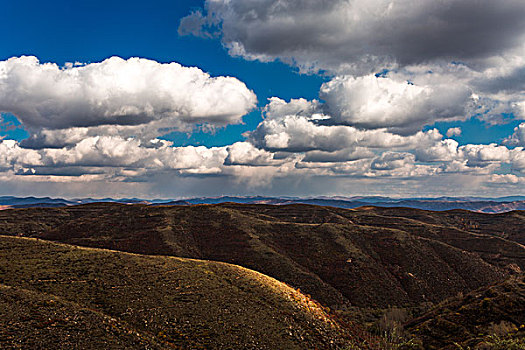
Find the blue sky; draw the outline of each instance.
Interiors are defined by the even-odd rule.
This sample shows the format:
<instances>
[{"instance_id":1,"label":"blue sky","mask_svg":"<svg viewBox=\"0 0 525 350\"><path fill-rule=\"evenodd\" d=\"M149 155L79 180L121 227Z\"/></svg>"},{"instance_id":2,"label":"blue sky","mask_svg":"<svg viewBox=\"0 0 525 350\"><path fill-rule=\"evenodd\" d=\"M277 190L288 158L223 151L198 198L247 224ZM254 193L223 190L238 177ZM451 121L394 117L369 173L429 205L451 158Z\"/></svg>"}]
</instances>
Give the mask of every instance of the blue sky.
<instances>
[{"instance_id":1,"label":"blue sky","mask_svg":"<svg viewBox=\"0 0 525 350\"><path fill-rule=\"evenodd\" d=\"M525 47L524 4L518 0L504 0L496 5L487 0L453 0L445 7L429 0L401 3L390 0L332 0L321 3L313 0L120 1L2 1L0 18L4 31L0 41L0 91L0 110L2 117L0 155L0 192L7 194L37 194L71 196L128 195L147 197L236 194L309 195L383 195L402 196L523 194L525 166ZM36 56L36 60L15 59L21 56ZM67 63L82 62L80 67L66 67ZM125 80L128 73L141 84ZM183 68L172 68L170 62L179 62ZM123 59L109 62L112 55ZM57 65L46 71L48 62Z\"/></svg>"},{"instance_id":2,"label":"blue sky","mask_svg":"<svg viewBox=\"0 0 525 350\"><path fill-rule=\"evenodd\" d=\"M150 58L159 62L178 62L186 66L196 66L215 76L236 76L257 94L260 106L264 106L268 97L277 96L287 99L303 97L310 99L317 98L319 88L326 77L309 74L299 74L297 69L278 62L263 63L230 57L219 41L178 35L179 20L195 9L202 8L203 1L188 0L166 1L126 1L124 6L122 1L57 1L47 2L27 1L5 1L2 7L6 9L0 16L0 20L7 32L0 40L0 60L23 55L35 55L43 62L52 62L62 65L66 62L98 62L115 55L123 58L136 57ZM178 145L199 144L210 146L223 146L242 139L242 133L255 127L261 119L261 111L254 111L244 118L245 125L232 125L212 133L197 132L193 134L175 133L166 136ZM19 131L7 133L10 137L21 138L28 134Z\"/></svg>"}]
</instances>

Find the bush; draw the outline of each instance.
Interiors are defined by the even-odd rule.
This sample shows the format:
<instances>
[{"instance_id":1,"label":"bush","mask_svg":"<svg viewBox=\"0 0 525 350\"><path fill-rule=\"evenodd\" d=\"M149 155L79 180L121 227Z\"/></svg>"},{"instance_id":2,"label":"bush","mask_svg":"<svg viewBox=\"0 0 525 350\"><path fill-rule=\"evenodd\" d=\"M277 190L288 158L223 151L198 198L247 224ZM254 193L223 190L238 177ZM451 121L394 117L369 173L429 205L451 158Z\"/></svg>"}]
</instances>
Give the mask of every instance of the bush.
<instances>
[{"instance_id":1,"label":"bush","mask_svg":"<svg viewBox=\"0 0 525 350\"><path fill-rule=\"evenodd\" d=\"M483 343L478 346L478 350L525 350L525 339L520 339L508 337L504 337L496 335L493 335L488 337Z\"/></svg>"}]
</instances>

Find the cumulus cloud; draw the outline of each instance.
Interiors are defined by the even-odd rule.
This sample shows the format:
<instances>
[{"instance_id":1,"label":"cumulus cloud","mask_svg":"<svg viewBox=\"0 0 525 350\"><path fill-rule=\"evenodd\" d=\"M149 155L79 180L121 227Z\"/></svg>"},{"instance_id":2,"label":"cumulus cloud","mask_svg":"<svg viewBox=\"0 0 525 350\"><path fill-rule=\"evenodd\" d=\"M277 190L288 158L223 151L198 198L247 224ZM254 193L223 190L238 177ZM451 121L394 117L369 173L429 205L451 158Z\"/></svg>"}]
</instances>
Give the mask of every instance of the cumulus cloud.
<instances>
[{"instance_id":1,"label":"cumulus cloud","mask_svg":"<svg viewBox=\"0 0 525 350\"><path fill-rule=\"evenodd\" d=\"M520 177L513 174L493 174L487 179L487 183L499 186L504 185L521 185L525 184L525 179L524 177Z\"/></svg>"},{"instance_id":2,"label":"cumulus cloud","mask_svg":"<svg viewBox=\"0 0 525 350\"><path fill-rule=\"evenodd\" d=\"M468 172L474 168L494 170L498 168L504 163L511 164L513 168L522 171L525 167L525 152L523 152L523 147L518 147L511 149L505 146L496 144L468 144L460 146L457 141L450 139L444 139L429 147L424 147L415 149L416 161L421 162L444 162L442 167L448 171L460 172L464 171Z\"/></svg>"},{"instance_id":3,"label":"cumulus cloud","mask_svg":"<svg viewBox=\"0 0 525 350\"><path fill-rule=\"evenodd\" d=\"M370 158L374 157L375 155L371 150L365 147L349 147L351 148L346 148L336 151L330 152L322 151L318 151L318 150L306 152L302 161L305 162L315 162L319 163L326 162L334 162L338 163Z\"/></svg>"},{"instance_id":4,"label":"cumulus cloud","mask_svg":"<svg viewBox=\"0 0 525 350\"><path fill-rule=\"evenodd\" d=\"M52 143L62 137L66 143L77 141L79 137L72 134L84 133L86 128L107 125L125 128L133 127L133 133L142 132L145 125L156 131L161 128L186 128L197 123L207 123L211 125L223 125L242 122L242 117L256 106L256 96L243 83L233 77L212 77L197 68L184 67L177 63L165 64L146 59L137 58L123 59L115 56L98 63L61 67L52 63L42 63L35 57L24 56L11 58L0 62L0 111L14 113L28 130L38 133L32 141L35 145L40 141ZM72 130L51 135L51 130L72 128Z\"/></svg>"},{"instance_id":5,"label":"cumulus cloud","mask_svg":"<svg viewBox=\"0 0 525 350\"><path fill-rule=\"evenodd\" d=\"M41 155L37 152L33 150L28 150L21 148L15 140L3 140L0 144L0 167L4 169L17 169L29 165L41 165Z\"/></svg>"},{"instance_id":6,"label":"cumulus cloud","mask_svg":"<svg viewBox=\"0 0 525 350\"><path fill-rule=\"evenodd\" d=\"M178 31L179 35L193 35L199 37L209 38L214 36L214 34L210 33L211 27L207 22L209 21L204 17L201 11L194 11L189 15L181 19Z\"/></svg>"},{"instance_id":7,"label":"cumulus cloud","mask_svg":"<svg viewBox=\"0 0 525 350\"><path fill-rule=\"evenodd\" d=\"M525 123L521 123L520 125L514 128L514 133L510 136L504 140L505 143L510 145L517 146L525 146Z\"/></svg>"},{"instance_id":8,"label":"cumulus cloud","mask_svg":"<svg viewBox=\"0 0 525 350\"><path fill-rule=\"evenodd\" d=\"M517 147L511 151L511 160L512 168L520 172L525 173L525 151L523 147Z\"/></svg>"},{"instance_id":9,"label":"cumulus cloud","mask_svg":"<svg viewBox=\"0 0 525 350\"><path fill-rule=\"evenodd\" d=\"M412 67L399 71L384 72L379 74L356 77L346 75L335 77L322 85L319 94L320 100L293 99L288 102L276 97L270 99L264 110L267 119L275 119L280 116L294 116L309 120L321 125L338 125L353 126L360 129L385 129L394 134L407 135L417 133L425 126L441 121L466 120L473 117L481 119L489 123L501 123L503 113L514 113L514 118L521 117L517 110L520 104L511 101L525 100L525 94L517 91L510 96L504 96L499 93L480 96L476 91L473 81L473 76L480 75L461 64L448 64L440 67ZM272 135L268 141L276 145L286 143L285 135ZM450 131L458 132L458 128Z\"/></svg>"},{"instance_id":10,"label":"cumulus cloud","mask_svg":"<svg viewBox=\"0 0 525 350\"><path fill-rule=\"evenodd\" d=\"M411 166L415 163L415 157L413 154L404 152L384 152L377 158L371 163L371 168L375 170L391 170L404 167Z\"/></svg>"},{"instance_id":11,"label":"cumulus cloud","mask_svg":"<svg viewBox=\"0 0 525 350\"><path fill-rule=\"evenodd\" d=\"M220 38L231 55L264 61L279 59L304 71L323 72L335 78L322 86L320 97L327 102L322 108L330 113L334 122L371 128L388 127L394 132L405 133L415 132L423 126L442 120L465 119L474 116L490 123L500 123L505 121L502 115L511 114L518 118L525 118L525 44L525 24L521 19L525 14L525 3L518 0L506 0L495 2L489 0L405 1L379 0L272 0L254 1L232 0L206 0L204 9L192 13L181 21L178 33ZM386 72L379 76L373 76L379 72Z\"/></svg>"},{"instance_id":12,"label":"cumulus cloud","mask_svg":"<svg viewBox=\"0 0 525 350\"><path fill-rule=\"evenodd\" d=\"M446 135L447 137L460 136L462 132L462 129L459 127L452 127L454 128L449 128L446 133Z\"/></svg>"},{"instance_id":13,"label":"cumulus cloud","mask_svg":"<svg viewBox=\"0 0 525 350\"><path fill-rule=\"evenodd\" d=\"M413 193L459 194L454 186L472 194L489 188L518 188L525 177L525 122L516 127L513 133L501 144L461 144L450 138L461 134L461 127L450 128L444 137L433 125L437 122L478 118L492 124L525 117L525 11L522 0L447 0L443 1L341 0L206 0L204 9L194 11L180 22L179 34L221 39L231 55L264 61L280 60L309 73L324 74L327 79L320 88L318 100L271 98L263 110L263 119L255 129L244 134L246 140L222 147L187 146L178 147L157 137L173 130L189 131L201 124L208 128L242 122L242 117L256 106L256 96L240 81L231 77L212 77L196 68L136 58L126 60L115 57L96 63L70 63L62 67L30 57L19 57L0 62L0 111L14 113L31 135L24 141L0 140L0 187L20 183L61 183L70 188L93 188L92 182L105 191L127 188L128 182L145 193L178 193L193 195L243 193L305 195L358 192L364 194Z\"/></svg>"},{"instance_id":14,"label":"cumulus cloud","mask_svg":"<svg viewBox=\"0 0 525 350\"><path fill-rule=\"evenodd\" d=\"M265 118L254 131L247 133L248 140L258 147L273 151L298 152L314 151L333 152L348 148L358 147L379 148L406 148L429 145L437 140L441 140L442 136L435 128L425 132L420 131L408 136L391 133L385 128L373 130L344 125L331 125L333 121L331 116L322 113L322 107L317 101L295 100L288 102L274 97L265 108Z\"/></svg>"},{"instance_id":15,"label":"cumulus cloud","mask_svg":"<svg viewBox=\"0 0 525 350\"><path fill-rule=\"evenodd\" d=\"M379 128L386 127L399 131L412 133L418 131L426 124L449 119L460 119L465 117L472 93L467 86L460 84L452 84L445 82L437 82L428 85L424 84L414 83L405 79L394 79L388 76L367 75L362 77L343 76L335 78L321 87L320 96L326 103L327 110L333 117L333 122L341 124L353 125L366 128Z\"/></svg>"},{"instance_id":16,"label":"cumulus cloud","mask_svg":"<svg viewBox=\"0 0 525 350\"><path fill-rule=\"evenodd\" d=\"M426 162L449 161L457 160L459 158L458 143L457 141L450 139L445 139L427 147L416 147L415 152L418 161Z\"/></svg>"},{"instance_id":17,"label":"cumulus cloud","mask_svg":"<svg viewBox=\"0 0 525 350\"><path fill-rule=\"evenodd\" d=\"M440 121L463 120L474 117L492 124L505 122L504 113L518 119L524 117L525 95L520 86L507 86L505 91L495 86L487 91L485 71L476 71L462 64L448 63L450 64L410 66L399 70L361 76L340 75L322 85L319 94L324 103L317 107L331 116L330 123L334 124L353 125L365 128L387 128L391 131L404 134L416 132L426 125L430 125Z\"/></svg>"},{"instance_id":18,"label":"cumulus cloud","mask_svg":"<svg viewBox=\"0 0 525 350\"><path fill-rule=\"evenodd\" d=\"M83 128L72 128L53 130L45 129L35 130L32 135L22 141L21 146L28 148L61 148L67 146L72 146L89 136L94 136L105 133L95 128L81 127Z\"/></svg>"},{"instance_id":19,"label":"cumulus cloud","mask_svg":"<svg viewBox=\"0 0 525 350\"><path fill-rule=\"evenodd\" d=\"M128 126L116 125L111 126L77 127L54 130L42 129L38 135L42 139L37 143L48 145L39 149L28 149L33 138L24 142L4 141L0 146L0 172L41 180L58 181L100 181L148 183L153 179L170 178L174 181L188 177L211 178L223 178L225 183L259 189L272 188L279 179L346 177L363 180L379 178L400 179L422 179L429 176L461 174L476 176L489 175L506 163L518 174L525 170L525 158L522 146L512 149L498 145L460 145L454 140L446 139L435 129L404 135L392 132L389 128L366 128L338 123L323 101L299 99L288 101L273 97L264 109L264 119L255 130L246 134L248 140L223 147L176 147L170 142L153 138L133 137L132 131L126 136Z\"/></svg>"},{"instance_id":20,"label":"cumulus cloud","mask_svg":"<svg viewBox=\"0 0 525 350\"><path fill-rule=\"evenodd\" d=\"M510 160L510 150L506 147L495 144L483 145L478 145L468 144L470 145L461 146L459 150L462 154L463 158L467 160L467 164L470 166L486 166L494 163L505 162Z\"/></svg>"},{"instance_id":21,"label":"cumulus cloud","mask_svg":"<svg viewBox=\"0 0 525 350\"><path fill-rule=\"evenodd\" d=\"M21 147L18 142L11 140L0 141L0 178L6 185L31 184L42 190L38 183L48 183L48 189L59 190L51 183L61 183L70 191L89 188L92 183L101 185L95 193L100 193L102 188L113 191L126 187L129 193L134 193L127 184L135 184L145 191L149 188L166 189L192 184L195 188L182 190L205 195L220 194L236 189L234 193L292 194L292 190L301 195L311 194L310 188L338 191L344 183L336 181L338 177L352 178L351 183L372 184L371 180L383 178L385 182L373 182L375 191L386 190L400 179L404 181L416 181L411 184L412 194L420 193L426 178L439 176L435 183L442 183L434 191L444 190L459 176L470 175L469 181L493 186L496 178L491 176L504 163L509 164L513 172L499 179L505 184L522 182L522 175L525 171L525 152L523 147L509 148L497 145L470 145L458 146L456 141L448 139L439 141L427 139L429 151L424 154L413 151L413 145L406 152L398 148L373 148L358 146L346 148L331 152L315 150L300 152L282 152L279 156L271 151L260 149L248 142L240 142L224 147L210 147L198 146L174 147L170 142L156 139L145 142L135 138L126 139L115 136L98 136L85 138L72 146L60 148L29 149ZM296 188L300 183L303 190Z\"/></svg>"},{"instance_id":22,"label":"cumulus cloud","mask_svg":"<svg viewBox=\"0 0 525 350\"><path fill-rule=\"evenodd\" d=\"M145 144L138 139L125 139L113 136L97 136L95 137L87 137L71 147L55 148L47 148L36 150L20 147L19 143L13 140L5 140L0 143L0 167L6 170L11 170L29 175L37 174L59 174L64 173L80 175L82 174L97 173L114 174L117 169L122 175L131 178L141 175L146 171L160 172L165 171L172 171L176 173L186 172L195 174L202 173L218 173L223 165L228 154L226 147L215 147L209 148L201 146L172 147L172 143L164 140L153 140Z\"/></svg>"},{"instance_id":23,"label":"cumulus cloud","mask_svg":"<svg viewBox=\"0 0 525 350\"><path fill-rule=\"evenodd\" d=\"M226 158L224 162L225 165L237 165L258 166L262 166L275 165L283 162L275 161L273 153L254 147L251 143L245 142L237 142L232 145L227 147L228 156Z\"/></svg>"},{"instance_id":24,"label":"cumulus cloud","mask_svg":"<svg viewBox=\"0 0 525 350\"><path fill-rule=\"evenodd\" d=\"M57 166L71 165L78 166L117 167L134 166L138 166L138 162L146 158L147 149L140 147L140 141L133 139L124 140L118 137L98 136L83 139L72 147L68 148L54 149L45 149L41 151L45 164Z\"/></svg>"}]
</instances>

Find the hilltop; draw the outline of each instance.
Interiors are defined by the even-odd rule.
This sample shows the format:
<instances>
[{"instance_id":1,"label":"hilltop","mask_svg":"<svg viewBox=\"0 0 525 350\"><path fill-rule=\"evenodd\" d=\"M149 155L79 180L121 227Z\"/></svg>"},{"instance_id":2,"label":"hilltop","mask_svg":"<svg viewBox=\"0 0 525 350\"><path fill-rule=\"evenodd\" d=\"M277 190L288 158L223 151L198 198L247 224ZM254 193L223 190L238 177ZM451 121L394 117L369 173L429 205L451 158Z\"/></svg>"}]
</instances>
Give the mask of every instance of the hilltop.
<instances>
[{"instance_id":1,"label":"hilltop","mask_svg":"<svg viewBox=\"0 0 525 350\"><path fill-rule=\"evenodd\" d=\"M118 348L151 349L172 348L213 349L238 348L249 349L315 349L348 349L353 343L338 323L332 319L320 305L289 286L254 271L224 263L160 256L147 256L90 248L83 248L26 238L0 236L0 342L3 348L63 348L79 347L83 349Z\"/></svg>"}]
</instances>

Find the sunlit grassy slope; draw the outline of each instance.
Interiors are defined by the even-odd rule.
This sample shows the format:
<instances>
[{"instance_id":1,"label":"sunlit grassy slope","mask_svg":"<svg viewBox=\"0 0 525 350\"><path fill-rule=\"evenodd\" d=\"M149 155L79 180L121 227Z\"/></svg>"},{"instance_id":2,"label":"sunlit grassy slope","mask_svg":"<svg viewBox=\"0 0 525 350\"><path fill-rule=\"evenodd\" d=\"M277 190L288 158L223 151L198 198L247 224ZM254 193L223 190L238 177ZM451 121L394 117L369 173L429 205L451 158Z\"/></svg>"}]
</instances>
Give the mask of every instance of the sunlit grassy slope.
<instances>
[{"instance_id":1,"label":"sunlit grassy slope","mask_svg":"<svg viewBox=\"0 0 525 350\"><path fill-rule=\"evenodd\" d=\"M323 308L301 293L274 279L248 269L224 263L160 256L148 256L98 249L77 247L34 239L0 236L0 342L3 348L60 348L67 349L77 346L81 348L156 348L287 349L311 349L346 348L351 344L338 324L331 320Z\"/></svg>"}]
</instances>

